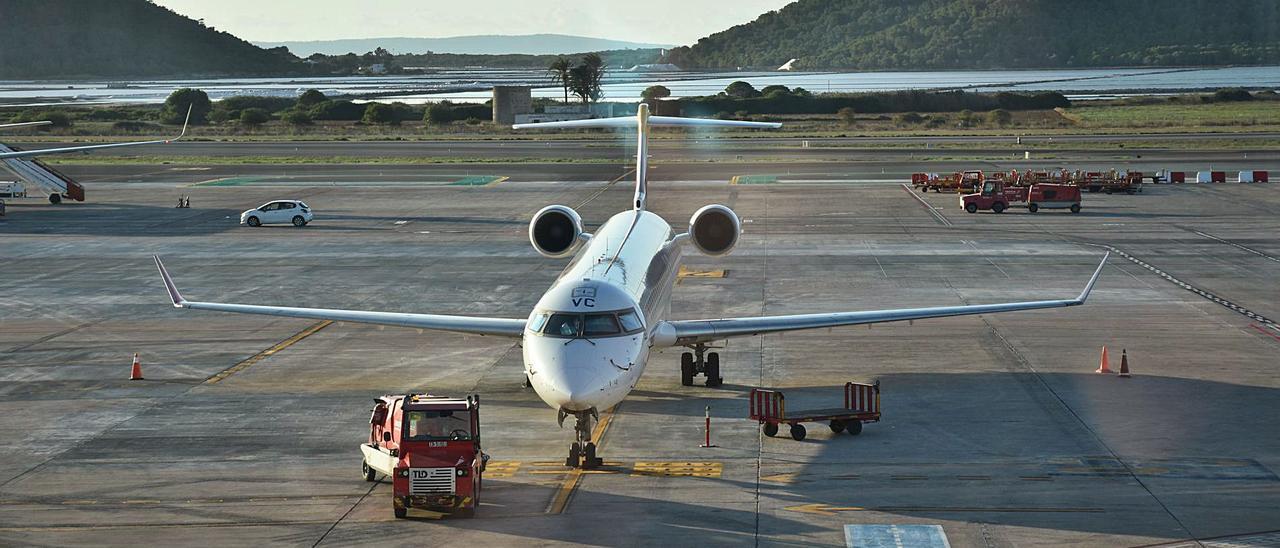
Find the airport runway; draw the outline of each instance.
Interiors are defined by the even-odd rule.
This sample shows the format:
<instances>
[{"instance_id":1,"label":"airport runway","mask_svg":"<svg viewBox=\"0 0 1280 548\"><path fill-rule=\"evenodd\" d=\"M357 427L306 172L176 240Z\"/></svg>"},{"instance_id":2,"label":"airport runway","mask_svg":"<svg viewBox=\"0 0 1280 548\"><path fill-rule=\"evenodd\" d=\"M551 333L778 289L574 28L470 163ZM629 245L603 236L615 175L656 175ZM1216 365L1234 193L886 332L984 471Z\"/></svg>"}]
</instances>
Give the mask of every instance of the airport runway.
<instances>
[{"instance_id":1,"label":"airport runway","mask_svg":"<svg viewBox=\"0 0 1280 548\"><path fill-rule=\"evenodd\" d=\"M656 354L635 393L609 415L601 451L609 465L597 473L574 474L557 465L573 435L532 392L521 389L520 349L508 341L397 329L174 310L149 258L160 253L188 299L523 317L565 263L538 257L526 241L528 216L550 202L575 206L590 226L627 205L632 190L615 165L353 166L64 166L88 184L90 202L53 207L35 200L13 205L0 221L0 435L0 544L79 545L199 544L345 545L365 542L476 545L835 545L875 524L940 525L952 546L1194 546L1193 540L1226 537L1240 546L1275 546L1280 520L1280 378L1276 374L1280 308L1280 184L1148 186L1139 196L1085 194L1085 211L966 215L954 195L913 193L892 180L917 169L907 157L876 163L798 162L793 165L683 163L657 167L650 207L677 225L704 203L726 203L744 217L745 239L728 258L688 257L688 267L711 274L687 277L676 287L673 315L688 318L958 304L1075 296L1106 249L1115 251L1088 305L1066 309L880 325L734 340L722 352L724 388L680 387L677 350ZM485 450L494 457L475 519L393 518L388 483L365 483L357 472L373 396L427 390L444 394L481 394ZM885 419L854 438L811 425L809 439L767 438L745 418L750 387L779 387L792 408L834 404L849 380L880 380ZM239 210L285 195L311 203L318 219L307 227L237 228ZM1134 378L1095 375L1101 346L1110 348L1113 368L1127 349ZM711 406L714 448L701 448L704 406ZM141 354L146 381L125 381L133 352ZM172 208L178 194L191 194L193 209ZM474 186L450 178L474 168Z\"/></svg>"}]
</instances>

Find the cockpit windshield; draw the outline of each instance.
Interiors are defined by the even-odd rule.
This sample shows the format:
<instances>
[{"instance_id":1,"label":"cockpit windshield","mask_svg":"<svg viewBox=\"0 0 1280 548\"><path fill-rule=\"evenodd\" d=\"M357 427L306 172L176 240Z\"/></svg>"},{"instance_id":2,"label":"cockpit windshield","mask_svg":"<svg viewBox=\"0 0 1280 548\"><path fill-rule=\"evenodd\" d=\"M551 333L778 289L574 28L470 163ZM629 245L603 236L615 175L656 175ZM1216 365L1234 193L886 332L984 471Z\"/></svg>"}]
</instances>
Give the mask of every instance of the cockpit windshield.
<instances>
[{"instance_id":1,"label":"cockpit windshield","mask_svg":"<svg viewBox=\"0 0 1280 548\"><path fill-rule=\"evenodd\" d=\"M553 312L542 312L535 314L527 327L532 331L547 336L565 338L591 338L608 337L634 333L643 329L643 325L634 309L608 312L581 314Z\"/></svg>"}]
</instances>

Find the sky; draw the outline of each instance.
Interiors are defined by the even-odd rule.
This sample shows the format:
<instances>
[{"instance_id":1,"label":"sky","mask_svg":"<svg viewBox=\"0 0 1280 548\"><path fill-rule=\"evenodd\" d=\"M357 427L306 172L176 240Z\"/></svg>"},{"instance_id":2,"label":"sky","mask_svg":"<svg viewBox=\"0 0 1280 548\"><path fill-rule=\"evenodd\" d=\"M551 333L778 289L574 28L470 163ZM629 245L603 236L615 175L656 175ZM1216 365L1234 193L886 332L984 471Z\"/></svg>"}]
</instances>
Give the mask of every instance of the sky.
<instances>
[{"instance_id":1,"label":"sky","mask_svg":"<svg viewBox=\"0 0 1280 548\"><path fill-rule=\"evenodd\" d=\"M429 0L252 0L152 0L159 5L249 41L296 41L382 37L440 37L481 34L566 34L669 45L688 45L711 33L754 20L760 14L783 7L795 0L653 0L633 1L611 0L475 0L458 4Z\"/></svg>"}]
</instances>

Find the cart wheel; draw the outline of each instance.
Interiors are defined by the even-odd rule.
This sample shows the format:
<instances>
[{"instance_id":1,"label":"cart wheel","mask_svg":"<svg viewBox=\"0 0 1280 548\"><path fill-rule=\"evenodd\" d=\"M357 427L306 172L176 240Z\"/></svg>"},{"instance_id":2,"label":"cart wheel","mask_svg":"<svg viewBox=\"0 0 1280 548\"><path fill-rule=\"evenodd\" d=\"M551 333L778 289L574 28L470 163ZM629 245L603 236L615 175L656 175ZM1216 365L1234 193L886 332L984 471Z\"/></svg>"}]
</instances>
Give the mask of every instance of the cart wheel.
<instances>
[{"instance_id":1,"label":"cart wheel","mask_svg":"<svg viewBox=\"0 0 1280 548\"><path fill-rule=\"evenodd\" d=\"M366 482L371 482L375 481L376 477L376 471L369 466L367 462L362 460L362 474Z\"/></svg>"},{"instance_id":2,"label":"cart wheel","mask_svg":"<svg viewBox=\"0 0 1280 548\"><path fill-rule=\"evenodd\" d=\"M791 425L790 432L792 438L797 441L801 441L805 438L806 434L806 428L801 424L798 423Z\"/></svg>"},{"instance_id":3,"label":"cart wheel","mask_svg":"<svg viewBox=\"0 0 1280 548\"><path fill-rule=\"evenodd\" d=\"M858 435L862 432L863 426L861 420L854 420L848 421L845 425L846 429L849 434L854 436Z\"/></svg>"},{"instance_id":4,"label":"cart wheel","mask_svg":"<svg viewBox=\"0 0 1280 548\"><path fill-rule=\"evenodd\" d=\"M1073 204L1070 208L1071 213L1075 214L1080 212L1081 208L1080 204Z\"/></svg>"},{"instance_id":5,"label":"cart wheel","mask_svg":"<svg viewBox=\"0 0 1280 548\"><path fill-rule=\"evenodd\" d=\"M763 426L763 432L766 436L771 437L775 437L778 431L778 425L774 423L765 423Z\"/></svg>"},{"instance_id":6,"label":"cart wheel","mask_svg":"<svg viewBox=\"0 0 1280 548\"><path fill-rule=\"evenodd\" d=\"M966 212L971 213L971 214L976 213L978 209L975 203L970 203L965 205L965 208Z\"/></svg>"},{"instance_id":7,"label":"cart wheel","mask_svg":"<svg viewBox=\"0 0 1280 548\"><path fill-rule=\"evenodd\" d=\"M1028 211L1031 213L1037 213L1039 209L1039 208L1038 204L1034 203L1030 203L1028 207Z\"/></svg>"},{"instance_id":8,"label":"cart wheel","mask_svg":"<svg viewBox=\"0 0 1280 548\"><path fill-rule=\"evenodd\" d=\"M834 434L839 434L845 430L845 423L840 420L831 420L829 426L831 430Z\"/></svg>"},{"instance_id":9,"label":"cart wheel","mask_svg":"<svg viewBox=\"0 0 1280 548\"><path fill-rule=\"evenodd\" d=\"M997 214L1003 213L1005 210L1005 203L997 202L992 205L992 211Z\"/></svg>"}]
</instances>

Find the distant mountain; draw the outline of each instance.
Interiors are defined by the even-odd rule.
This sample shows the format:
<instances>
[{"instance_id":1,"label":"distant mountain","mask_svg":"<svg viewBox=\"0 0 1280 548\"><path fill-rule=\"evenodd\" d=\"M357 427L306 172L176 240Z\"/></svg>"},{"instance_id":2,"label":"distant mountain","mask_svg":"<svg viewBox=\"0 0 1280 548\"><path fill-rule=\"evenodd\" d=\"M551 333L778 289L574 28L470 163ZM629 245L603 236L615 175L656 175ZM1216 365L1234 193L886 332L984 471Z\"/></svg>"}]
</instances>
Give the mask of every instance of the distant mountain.
<instances>
[{"instance_id":1,"label":"distant mountain","mask_svg":"<svg viewBox=\"0 0 1280 548\"><path fill-rule=\"evenodd\" d=\"M299 70L301 61L284 50L264 50L225 32L220 32L145 0L0 0L0 79L105 77L116 78L204 75L281 75Z\"/></svg>"},{"instance_id":2,"label":"distant mountain","mask_svg":"<svg viewBox=\"0 0 1280 548\"><path fill-rule=\"evenodd\" d=\"M664 48L669 46L557 34L509 35L479 35L436 38L421 38L399 37L313 41L255 42L259 46L269 48L285 46L294 54L303 57L318 53L326 55L359 54L383 48L395 54L454 53L459 54L522 54L535 55L576 53L611 50Z\"/></svg>"},{"instance_id":3,"label":"distant mountain","mask_svg":"<svg viewBox=\"0 0 1280 548\"><path fill-rule=\"evenodd\" d=\"M798 70L827 69L966 69L1253 64L1280 64L1280 2L1273 0L801 0L765 14L756 20L701 39L694 46L672 49L665 60L686 68L777 67L796 57Z\"/></svg>"}]
</instances>

